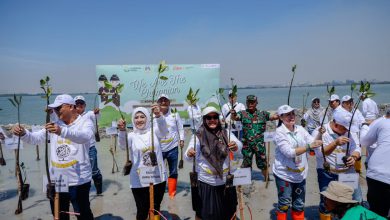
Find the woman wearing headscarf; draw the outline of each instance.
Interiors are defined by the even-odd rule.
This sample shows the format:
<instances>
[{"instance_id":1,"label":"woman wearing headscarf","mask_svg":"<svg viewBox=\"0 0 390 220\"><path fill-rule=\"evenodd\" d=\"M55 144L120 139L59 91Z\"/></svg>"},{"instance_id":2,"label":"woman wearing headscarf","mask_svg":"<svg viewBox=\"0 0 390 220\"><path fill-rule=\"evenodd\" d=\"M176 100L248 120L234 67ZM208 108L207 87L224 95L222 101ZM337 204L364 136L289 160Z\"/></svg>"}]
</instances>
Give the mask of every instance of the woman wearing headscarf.
<instances>
[{"instance_id":1,"label":"woman wearing headscarf","mask_svg":"<svg viewBox=\"0 0 390 220\"><path fill-rule=\"evenodd\" d=\"M320 100L318 97L314 97L312 100L311 108L304 114L303 119L305 120L307 128L307 131L311 134L313 130L314 130L321 125L321 123L325 115L324 114L324 109L320 104ZM326 119L325 124L327 121Z\"/></svg>"},{"instance_id":2,"label":"woman wearing headscarf","mask_svg":"<svg viewBox=\"0 0 390 220\"><path fill-rule=\"evenodd\" d=\"M305 187L306 183L306 179L308 171L307 154L310 150L319 147L322 143L322 141L316 140L302 127L295 124L295 109L287 105L283 105L279 107L277 112L282 123L276 130L274 140L276 146L275 153L275 159L272 170L273 169L278 195L278 202L276 214L277 216L277 220L286 220L288 210L292 205L292 220L304 220Z\"/></svg>"},{"instance_id":3,"label":"woman wearing headscarf","mask_svg":"<svg viewBox=\"0 0 390 220\"><path fill-rule=\"evenodd\" d=\"M228 187L225 186L227 174L231 165L230 160L229 153L239 154L243 144L236 138L234 134L222 128L219 118L220 113L213 107L207 107L202 111L203 119L203 123L198 130L196 134L196 145L194 150L194 135L191 139L185 154L185 159L189 161L195 156L196 162L196 167L198 174L198 189L199 203L195 209L196 215L196 219L209 220L219 219L220 220L227 220L232 218L236 211L237 199L236 189L234 186Z\"/></svg>"},{"instance_id":4,"label":"woman wearing headscarf","mask_svg":"<svg viewBox=\"0 0 390 220\"><path fill-rule=\"evenodd\" d=\"M151 167L152 163L150 158L151 144L150 113L146 108L141 107L134 109L132 116L133 132L129 132L127 136L130 155L130 159L133 163L130 173L130 185L137 207L137 211L136 220L144 220L148 218L149 208L150 208L149 197L149 184L144 184L140 181L139 170L146 167ZM157 105L153 105L152 110L155 115L155 125L156 123L154 134L154 150L157 156L158 169L159 169L161 182L154 182L154 209L158 211L160 210L160 205L162 201L166 185L167 174L163 160L162 154L159 143L160 138L167 134L168 131L164 117L161 114ZM126 135L125 128L125 121L121 120L118 122L119 134L119 146L123 149L125 149L125 141ZM154 220L159 218L157 212Z\"/></svg>"}]
</instances>

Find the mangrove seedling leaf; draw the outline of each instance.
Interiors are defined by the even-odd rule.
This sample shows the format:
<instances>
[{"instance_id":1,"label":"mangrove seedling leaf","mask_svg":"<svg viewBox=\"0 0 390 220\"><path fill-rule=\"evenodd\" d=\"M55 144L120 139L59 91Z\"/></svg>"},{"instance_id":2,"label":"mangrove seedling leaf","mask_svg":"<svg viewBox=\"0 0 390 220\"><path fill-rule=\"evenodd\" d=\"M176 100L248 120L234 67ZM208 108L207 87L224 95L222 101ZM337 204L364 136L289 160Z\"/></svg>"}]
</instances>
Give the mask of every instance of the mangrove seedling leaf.
<instances>
[{"instance_id":1,"label":"mangrove seedling leaf","mask_svg":"<svg viewBox=\"0 0 390 220\"><path fill-rule=\"evenodd\" d=\"M330 90L330 95L334 94L335 90L335 87L333 85Z\"/></svg>"},{"instance_id":2,"label":"mangrove seedling leaf","mask_svg":"<svg viewBox=\"0 0 390 220\"><path fill-rule=\"evenodd\" d=\"M219 88L219 89L218 93L221 94L225 93L224 92L224 89L223 88Z\"/></svg>"},{"instance_id":3,"label":"mangrove seedling leaf","mask_svg":"<svg viewBox=\"0 0 390 220\"><path fill-rule=\"evenodd\" d=\"M42 85L41 89L45 84L46 83L45 80L41 79L40 82L41 87Z\"/></svg>"},{"instance_id":4,"label":"mangrove seedling leaf","mask_svg":"<svg viewBox=\"0 0 390 220\"><path fill-rule=\"evenodd\" d=\"M360 88L359 87L359 92L362 92L360 93L364 92L364 88L365 86L363 82L364 81L361 81Z\"/></svg>"},{"instance_id":5,"label":"mangrove seedling leaf","mask_svg":"<svg viewBox=\"0 0 390 220\"><path fill-rule=\"evenodd\" d=\"M196 91L194 96L196 97L199 91L199 89L196 90L198 91Z\"/></svg>"},{"instance_id":6,"label":"mangrove seedling leaf","mask_svg":"<svg viewBox=\"0 0 390 220\"><path fill-rule=\"evenodd\" d=\"M160 79L163 80L168 80L168 77L164 76L160 76Z\"/></svg>"},{"instance_id":7,"label":"mangrove seedling leaf","mask_svg":"<svg viewBox=\"0 0 390 220\"><path fill-rule=\"evenodd\" d=\"M12 99L10 98L8 99L15 108L16 106L16 105Z\"/></svg>"},{"instance_id":8,"label":"mangrove seedling leaf","mask_svg":"<svg viewBox=\"0 0 390 220\"><path fill-rule=\"evenodd\" d=\"M297 65L296 64L292 66L292 71L294 74L297 66Z\"/></svg>"},{"instance_id":9,"label":"mangrove seedling leaf","mask_svg":"<svg viewBox=\"0 0 390 220\"><path fill-rule=\"evenodd\" d=\"M365 91L369 91L370 89L370 83L368 82L366 82L365 87Z\"/></svg>"},{"instance_id":10,"label":"mangrove seedling leaf","mask_svg":"<svg viewBox=\"0 0 390 220\"><path fill-rule=\"evenodd\" d=\"M48 82L50 80L49 76L46 76L46 80L44 81Z\"/></svg>"}]
</instances>

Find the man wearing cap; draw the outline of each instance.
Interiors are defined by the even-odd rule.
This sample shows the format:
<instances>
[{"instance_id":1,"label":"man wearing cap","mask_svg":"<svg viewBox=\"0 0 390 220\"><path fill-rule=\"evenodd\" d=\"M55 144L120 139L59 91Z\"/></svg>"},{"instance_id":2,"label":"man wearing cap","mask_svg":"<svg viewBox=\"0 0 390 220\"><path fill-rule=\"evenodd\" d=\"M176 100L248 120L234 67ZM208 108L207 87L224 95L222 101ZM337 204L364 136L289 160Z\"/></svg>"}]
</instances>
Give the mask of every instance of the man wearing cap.
<instances>
[{"instance_id":1,"label":"man wearing cap","mask_svg":"<svg viewBox=\"0 0 390 220\"><path fill-rule=\"evenodd\" d=\"M93 179L96 190L97 195L100 195L102 192L102 175L98 166L96 145L96 140L94 135L93 137L90 141L89 156L90 161L92 170L92 179ZM95 124L97 123L97 117L99 113L99 108L96 108L92 111L85 111L86 107L86 104L85 99L83 96L79 95L74 98L76 106L76 110L79 115L86 119L91 120L94 126L94 131L97 132Z\"/></svg>"},{"instance_id":2,"label":"man wearing cap","mask_svg":"<svg viewBox=\"0 0 390 220\"><path fill-rule=\"evenodd\" d=\"M320 99L318 97L314 97L312 100L311 108L304 114L303 118L306 123L305 122L307 129L310 135L313 131L313 130L320 126L322 121L324 118L325 116L325 122L327 122L327 119L324 114L324 109L321 105L320 103Z\"/></svg>"},{"instance_id":3,"label":"man wearing cap","mask_svg":"<svg viewBox=\"0 0 390 220\"><path fill-rule=\"evenodd\" d=\"M352 220L356 219L363 220L384 220L386 219L369 210L359 205L358 201L353 200L353 188L343 183L335 181L329 182L329 187L324 191L320 193L325 199L325 206L327 210L334 215L337 219L346 220Z\"/></svg>"},{"instance_id":4,"label":"man wearing cap","mask_svg":"<svg viewBox=\"0 0 390 220\"><path fill-rule=\"evenodd\" d=\"M173 199L176 193L178 173L177 171L178 163L178 147L183 148L185 139L184 135L184 131L182 121L178 113L171 113L170 108L170 102L169 97L165 94L161 94L156 102L159 104L160 110L163 114L165 118L168 128L169 134L161 139L160 142L164 161L166 159L169 167L168 188L169 198Z\"/></svg>"},{"instance_id":5,"label":"man wearing cap","mask_svg":"<svg viewBox=\"0 0 390 220\"><path fill-rule=\"evenodd\" d=\"M50 171L53 180L60 175L67 176L69 187L69 193L59 193L60 205L60 219L69 219L69 203L71 202L73 206L74 212L79 213L76 218L80 220L93 219L93 215L90 208L89 193L92 175L88 151L89 153L90 141L94 137L93 122L82 117L77 113L74 99L70 95L64 94L56 96L55 102L47 106L51 109L53 109L58 116L59 120L52 122L46 124L44 129L36 132L30 132L26 129L20 126L15 126L12 131L15 135L20 136L22 141L35 145L45 141L46 131L50 133L50 146L51 150L50 161ZM54 210L53 205L53 201L51 201L52 210Z\"/></svg>"},{"instance_id":6,"label":"man wearing cap","mask_svg":"<svg viewBox=\"0 0 390 220\"><path fill-rule=\"evenodd\" d=\"M276 114L271 116L269 112L265 111L259 111L257 108L258 101L256 96L252 95L248 95L246 99L247 109L237 112L232 108L231 113L232 120L242 122L243 126L243 134L242 141L244 145L242 149L243 160L242 167L244 168L248 167L252 167L252 161L253 155L255 155L256 163L257 167L261 170L264 177L267 175L267 170L268 166L266 162L266 150L264 142L264 137L263 135L266 130L266 122L269 121L278 119L278 116Z\"/></svg>"},{"instance_id":7,"label":"man wearing cap","mask_svg":"<svg viewBox=\"0 0 390 220\"><path fill-rule=\"evenodd\" d=\"M329 103L330 110L329 108L327 113L328 121L332 121L333 117L333 115L334 111L339 110L341 107L340 103L340 99L338 95L336 94L332 94L330 98L328 99Z\"/></svg>"},{"instance_id":8,"label":"man wearing cap","mask_svg":"<svg viewBox=\"0 0 390 220\"><path fill-rule=\"evenodd\" d=\"M384 217L390 218L390 161L389 157L390 153L390 108L388 108L385 116L378 119L371 123L368 131L366 135L362 137L361 142L362 146L367 147L367 149L370 153L370 160L369 158L366 178L368 187L367 198L370 205L370 210L375 212ZM376 143L376 147L372 148L374 143Z\"/></svg>"},{"instance_id":9,"label":"man wearing cap","mask_svg":"<svg viewBox=\"0 0 390 220\"><path fill-rule=\"evenodd\" d=\"M339 174L350 173L356 173L353 167L356 161L359 160L361 154L361 150L352 139L348 139L346 136L351 118L352 114L346 111L335 111L333 115L333 120L323 126L323 129L319 128L313 131L312 136L322 138L326 162L328 162L331 170L327 171L324 168L324 157L321 148L316 148L315 153L317 161L317 175L320 192L325 191L331 181L337 181L339 177ZM329 220L332 218L325 208L324 199L321 195L319 207L320 217L321 220ZM360 188L355 190L354 199L361 201L361 193ZM347 163L345 165L342 159L346 154L347 145L349 141L349 149Z\"/></svg>"},{"instance_id":10,"label":"man wearing cap","mask_svg":"<svg viewBox=\"0 0 390 220\"><path fill-rule=\"evenodd\" d=\"M357 146L360 146L360 141L359 137L360 133L360 130L365 120L362 114L359 110L360 109L356 108L353 118L350 131L351 135ZM343 111L347 111L353 114L354 106L354 102L352 97L348 95L346 95L342 97L342 106L341 110ZM356 171L360 173L361 171L361 162L360 160L355 163L355 167Z\"/></svg>"},{"instance_id":11,"label":"man wearing cap","mask_svg":"<svg viewBox=\"0 0 390 220\"><path fill-rule=\"evenodd\" d=\"M244 104L240 103L237 102L237 95L233 96L232 90L230 90L229 93L229 102L223 105L221 110L223 115L225 119L225 123L228 124L231 122L232 123L232 127L230 128L233 133L237 138L241 139L242 133L242 126L241 122L237 121L231 120L231 114L230 110L232 109L236 110L234 111L239 112L246 109ZM232 107L232 102L233 104L233 108Z\"/></svg>"},{"instance_id":12,"label":"man wearing cap","mask_svg":"<svg viewBox=\"0 0 390 220\"><path fill-rule=\"evenodd\" d=\"M362 101L362 113L366 121L372 121L376 119L379 115L379 112L377 104L375 101L368 97L366 93L362 93L360 97L360 98Z\"/></svg>"}]
</instances>

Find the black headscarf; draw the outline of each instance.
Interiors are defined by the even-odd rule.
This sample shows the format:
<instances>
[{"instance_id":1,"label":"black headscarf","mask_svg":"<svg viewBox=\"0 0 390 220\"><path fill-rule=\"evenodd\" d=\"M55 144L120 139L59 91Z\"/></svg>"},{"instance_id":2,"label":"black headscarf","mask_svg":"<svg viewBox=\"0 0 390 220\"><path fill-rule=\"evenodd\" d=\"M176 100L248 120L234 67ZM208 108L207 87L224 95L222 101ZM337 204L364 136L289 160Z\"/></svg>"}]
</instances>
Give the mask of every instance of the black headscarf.
<instances>
[{"instance_id":1,"label":"black headscarf","mask_svg":"<svg viewBox=\"0 0 390 220\"><path fill-rule=\"evenodd\" d=\"M228 155L227 144L227 132L224 128L223 130L220 122L218 122L218 126L214 129L212 129L207 126L205 117L203 117L203 123L197 131L197 135L200 141L200 149L203 156L215 170L218 176L222 179L223 177L223 164L225 160Z\"/></svg>"}]
</instances>

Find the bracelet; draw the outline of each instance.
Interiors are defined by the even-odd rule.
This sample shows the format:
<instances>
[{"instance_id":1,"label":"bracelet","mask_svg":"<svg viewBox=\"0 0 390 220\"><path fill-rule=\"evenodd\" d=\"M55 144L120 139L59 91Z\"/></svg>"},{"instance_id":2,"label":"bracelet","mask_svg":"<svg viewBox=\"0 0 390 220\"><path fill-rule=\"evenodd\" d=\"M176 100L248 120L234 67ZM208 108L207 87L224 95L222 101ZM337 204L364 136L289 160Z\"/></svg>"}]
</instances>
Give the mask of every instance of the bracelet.
<instances>
[{"instance_id":1,"label":"bracelet","mask_svg":"<svg viewBox=\"0 0 390 220\"><path fill-rule=\"evenodd\" d=\"M306 152L309 152L311 149L310 144L307 144L306 148Z\"/></svg>"}]
</instances>

